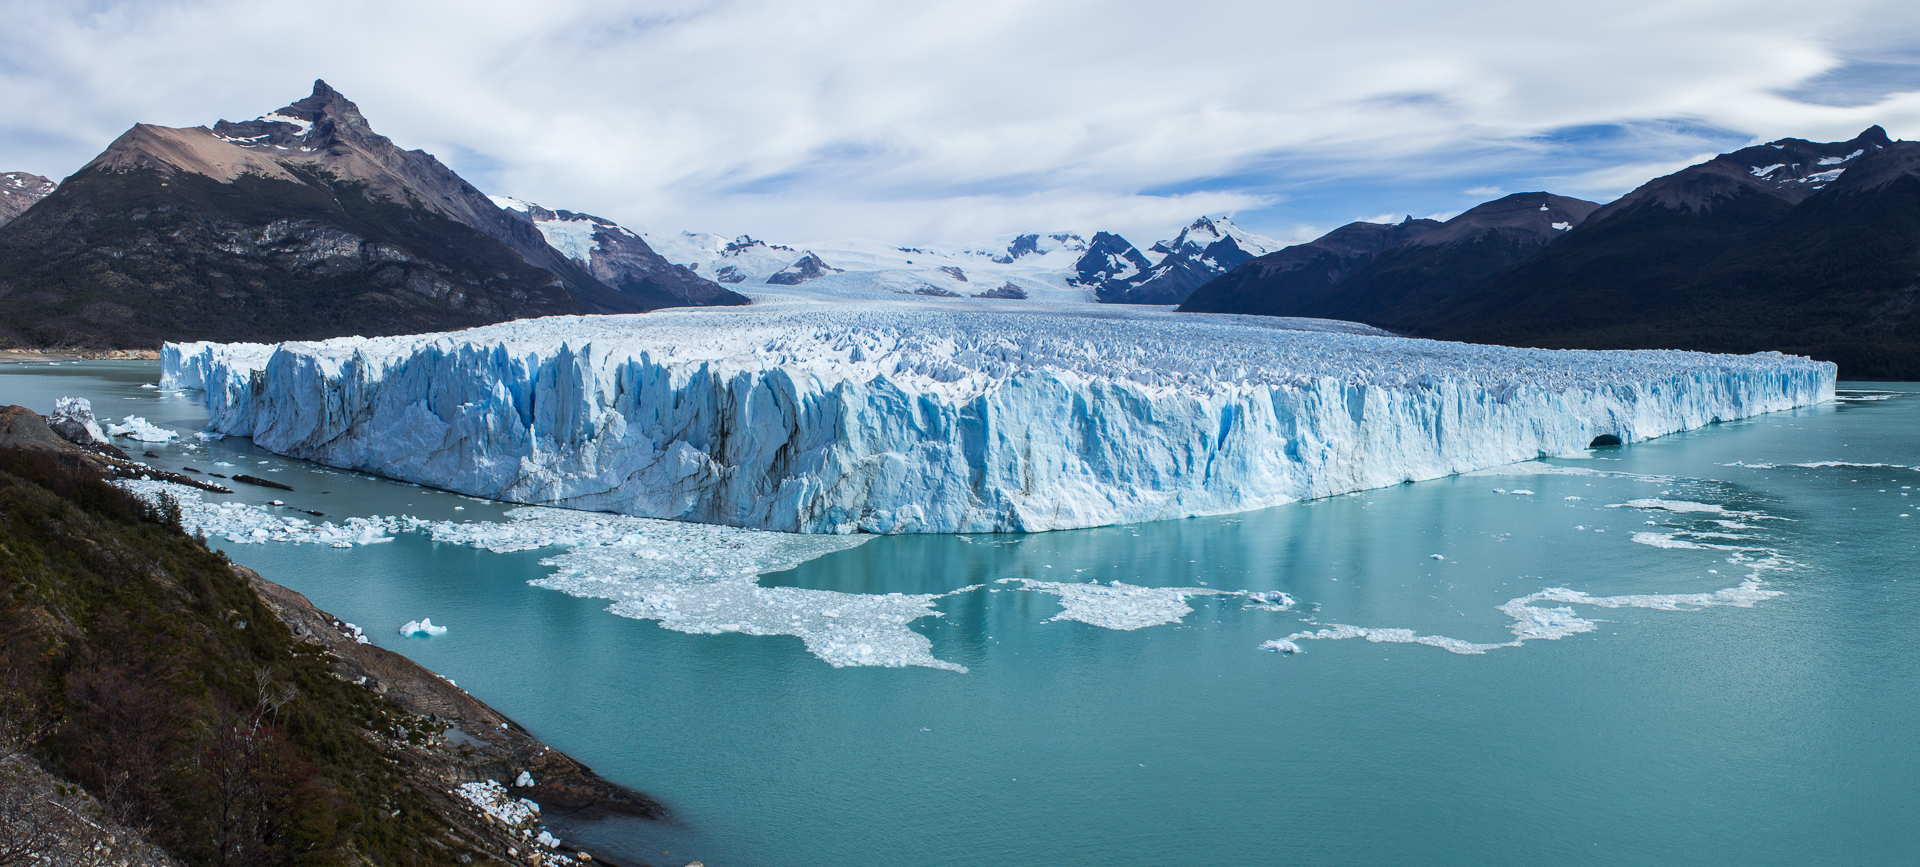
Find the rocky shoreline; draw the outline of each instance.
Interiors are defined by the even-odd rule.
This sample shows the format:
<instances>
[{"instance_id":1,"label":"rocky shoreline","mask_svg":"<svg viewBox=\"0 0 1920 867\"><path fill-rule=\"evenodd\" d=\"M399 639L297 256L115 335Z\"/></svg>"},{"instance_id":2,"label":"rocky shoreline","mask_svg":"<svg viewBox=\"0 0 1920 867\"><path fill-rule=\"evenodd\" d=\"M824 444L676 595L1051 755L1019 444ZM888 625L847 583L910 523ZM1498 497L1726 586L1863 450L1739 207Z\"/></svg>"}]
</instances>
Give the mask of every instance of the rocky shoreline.
<instances>
[{"instance_id":1,"label":"rocky shoreline","mask_svg":"<svg viewBox=\"0 0 1920 867\"><path fill-rule=\"evenodd\" d=\"M436 824L445 831L436 848L464 855L459 862L540 865L594 863L626 867L647 867L635 854L604 852L555 839L542 822L543 815L590 821L614 817L665 822L669 811L656 800L603 779L585 765L541 742L517 723L448 680L397 653L367 643L360 631L312 604L306 597L240 565L223 566L248 585L262 607L288 628L292 655L316 660L346 689L363 688L402 712L400 728L351 721L359 736L382 755ZM33 819L31 825L52 836L38 847L40 864L178 864L139 833L113 824L100 804L38 763L28 751L29 737L0 755L0 802L36 804L34 811L89 816L84 823ZM0 406L0 451L48 454L78 471L105 478L159 476L152 468L104 451L99 445L71 443L28 408ZM0 832L27 816L0 809ZM52 803L40 795L46 791L66 792L66 802Z\"/></svg>"}]
</instances>

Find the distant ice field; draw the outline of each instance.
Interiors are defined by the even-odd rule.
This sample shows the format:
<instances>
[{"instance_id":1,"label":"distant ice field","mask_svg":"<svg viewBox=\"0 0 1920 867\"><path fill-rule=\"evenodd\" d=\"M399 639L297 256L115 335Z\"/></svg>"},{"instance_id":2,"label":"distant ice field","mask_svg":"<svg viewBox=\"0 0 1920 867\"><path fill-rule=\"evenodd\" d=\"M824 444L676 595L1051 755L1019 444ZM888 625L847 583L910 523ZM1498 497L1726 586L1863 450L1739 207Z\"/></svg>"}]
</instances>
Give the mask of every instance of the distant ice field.
<instances>
[{"instance_id":1,"label":"distant ice field","mask_svg":"<svg viewBox=\"0 0 1920 867\"><path fill-rule=\"evenodd\" d=\"M1605 352L1532 350L1399 338L1353 322L1178 314L1163 309L975 300L823 302L798 293L760 296L751 308L528 320L445 334L280 344L168 344L162 385L203 389L214 432L245 436L279 454L506 501L801 533L1037 531L1233 512L1580 451L1602 434L1629 442L1833 398L1834 366L1773 353L1740 356L1668 351Z\"/></svg>"}]
</instances>

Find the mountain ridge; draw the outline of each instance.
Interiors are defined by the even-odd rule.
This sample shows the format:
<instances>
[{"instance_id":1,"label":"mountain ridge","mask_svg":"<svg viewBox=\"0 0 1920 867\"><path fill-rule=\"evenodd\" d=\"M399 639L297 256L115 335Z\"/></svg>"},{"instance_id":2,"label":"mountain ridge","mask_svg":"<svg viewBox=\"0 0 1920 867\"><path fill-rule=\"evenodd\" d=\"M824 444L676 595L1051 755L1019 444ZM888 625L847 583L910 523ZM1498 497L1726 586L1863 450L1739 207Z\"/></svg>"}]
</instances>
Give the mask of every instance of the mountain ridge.
<instances>
[{"instance_id":1,"label":"mountain ridge","mask_svg":"<svg viewBox=\"0 0 1920 867\"><path fill-rule=\"evenodd\" d=\"M1548 348L1617 349L1669 348L1740 353L1773 350L1838 362L1847 378L1920 379L1920 325L1911 318L1920 294L1920 143L1893 140L1877 125L1847 141L1825 143L1789 138L1732 151L1652 180L1610 203L1550 224L1559 234L1529 247L1477 241L1443 244L1454 230L1428 232L1374 255L1342 274L1328 269L1296 275L1283 264L1312 260L1325 239L1256 259L1198 289L1182 311L1237 312L1350 319L1420 337ZM1535 228L1507 230L1506 243L1541 236ZM1421 247L1438 247L1447 255L1421 255Z\"/></svg>"}]
</instances>

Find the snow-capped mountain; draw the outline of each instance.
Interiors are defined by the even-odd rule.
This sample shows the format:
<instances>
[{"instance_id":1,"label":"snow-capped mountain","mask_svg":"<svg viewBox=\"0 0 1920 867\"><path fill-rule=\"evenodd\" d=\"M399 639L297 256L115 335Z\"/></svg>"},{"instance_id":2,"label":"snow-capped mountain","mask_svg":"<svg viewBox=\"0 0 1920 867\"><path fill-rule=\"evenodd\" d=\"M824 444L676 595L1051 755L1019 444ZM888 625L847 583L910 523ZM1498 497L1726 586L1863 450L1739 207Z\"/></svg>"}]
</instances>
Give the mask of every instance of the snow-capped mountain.
<instances>
[{"instance_id":1,"label":"snow-capped mountain","mask_svg":"<svg viewBox=\"0 0 1920 867\"><path fill-rule=\"evenodd\" d=\"M730 240L710 233L685 232L675 235L642 234L645 240L671 262L687 267L700 276L725 284L764 283L767 278L782 271L807 254L784 245L771 245L744 235Z\"/></svg>"},{"instance_id":2,"label":"snow-capped mountain","mask_svg":"<svg viewBox=\"0 0 1920 867\"><path fill-rule=\"evenodd\" d=\"M552 210L524 200L498 195L489 197L500 209L533 225L552 248L607 285L621 291L636 294L666 294L694 306L747 304L748 299L663 258L639 235L605 218L563 210Z\"/></svg>"},{"instance_id":3,"label":"snow-capped mountain","mask_svg":"<svg viewBox=\"0 0 1920 867\"><path fill-rule=\"evenodd\" d=\"M1197 287L1251 259L1283 248L1283 243L1243 230L1226 217L1212 218L1202 216L1171 240L1157 242L1149 248L1152 259L1117 235L1101 232L1075 267L1074 284L1091 288L1099 301L1111 303L1176 304L1185 301Z\"/></svg>"},{"instance_id":4,"label":"snow-capped mountain","mask_svg":"<svg viewBox=\"0 0 1920 867\"><path fill-rule=\"evenodd\" d=\"M309 96L250 120L183 129L138 123L0 230L0 271L15 290L0 298L0 345L152 348L169 339L277 340L417 332L555 314L622 313L702 302L702 294L724 297L714 285L647 255L638 239L609 273L640 274L613 287L553 247L530 221L496 206L488 197L425 151L402 149L375 132L355 104L319 80ZM23 196L45 188L44 179L18 177L0 183Z\"/></svg>"},{"instance_id":5,"label":"snow-capped mountain","mask_svg":"<svg viewBox=\"0 0 1920 867\"><path fill-rule=\"evenodd\" d=\"M1088 245L1074 233L1033 233L1003 236L984 243L907 247L860 238L793 245L771 243L743 235L732 239L709 233L685 232L676 234L644 233L640 236L669 261L689 268L693 273L749 292L843 298L911 296L1016 299L1030 297L1066 301L1092 300L1087 292L1068 283L1069 270Z\"/></svg>"},{"instance_id":6,"label":"snow-capped mountain","mask_svg":"<svg viewBox=\"0 0 1920 867\"><path fill-rule=\"evenodd\" d=\"M1095 301L1121 303L1178 303L1197 286L1254 257L1280 248L1280 243L1238 227L1225 217L1200 217L1173 238L1157 242L1145 253L1115 233L1095 232L1090 240L1075 232L1029 233L1001 236L985 243L900 246L863 238L799 245L770 244L744 235L730 240L718 235L689 232L673 235L645 233L640 236L669 260L710 279L752 290L770 286L802 286L811 294L847 297L906 295L959 298L1041 298L1057 301Z\"/></svg>"},{"instance_id":7,"label":"snow-capped mountain","mask_svg":"<svg viewBox=\"0 0 1920 867\"><path fill-rule=\"evenodd\" d=\"M47 178L24 172L0 172L0 227L11 221L41 199L52 192L56 185Z\"/></svg>"}]
</instances>

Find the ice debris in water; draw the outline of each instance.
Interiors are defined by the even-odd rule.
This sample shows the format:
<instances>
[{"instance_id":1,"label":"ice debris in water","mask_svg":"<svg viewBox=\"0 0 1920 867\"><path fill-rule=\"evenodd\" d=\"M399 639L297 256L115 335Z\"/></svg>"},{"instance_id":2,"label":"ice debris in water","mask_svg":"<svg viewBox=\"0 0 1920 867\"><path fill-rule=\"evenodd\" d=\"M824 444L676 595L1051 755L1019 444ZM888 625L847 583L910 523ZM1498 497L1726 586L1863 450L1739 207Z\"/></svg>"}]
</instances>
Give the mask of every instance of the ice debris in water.
<instances>
[{"instance_id":1,"label":"ice debris in water","mask_svg":"<svg viewBox=\"0 0 1920 867\"><path fill-rule=\"evenodd\" d=\"M410 621L399 628L399 634L408 637L426 637L442 635L448 631L447 627L434 625L429 617L416 621Z\"/></svg>"},{"instance_id":2,"label":"ice debris in water","mask_svg":"<svg viewBox=\"0 0 1920 867\"><path fill-rule=\"evenodd\" d=\"M153 425L143 418L128 414L120 424L110 424L105 431L109 436L125 436L140 442L164 442L178 438L180 433Z\"/></svg>"},{"instance_id":3,"label":"ice debris in water","mask_svg":"<svg viewBox=\"0 0 1920 867\"><path fill-rule=\"evenodd\" d=\"M658 621L662 627L683 632L798 636L815 656L835 666L921 666L963 672L965 667L933 657L929 639L907 627L913 620L941 614L932 606L936 599L976 588L962 588L946 594L856 594L798 588L758 586L757 575L789 569L820 556L864 544L872 536L808 536L541 507L511 509L506 522L437 522L411 517L350 518L338 525L273 515L256 505L207 502L197 490L162 482L123 481L118 484L153 501L164 490L180 503L184 528L241 543L282 542L327 544L342 548L389 541L399 532L420 532L436 541L466 545L501 553L553 547L568 549L540 562L557 570L533 584L582 597L608 599L615 615Z\"/></svg>"},{"instance_id":4,"label":"ice debris in water","mask_svg":"<svg viewBox=\"0 0 1920 867\"><path fill-rule=\"evenodd\" d=\"M1639 608L1676 611L1724 606L1747 607L1785 594L1763 588L1762 573L1793 568L1795 564L1772 550L1690 542L1673 538L1673 534L1637 533L1632 541L1663 548L1685 549L1704 548L1732 551L1727 562L1748 565L1749 573L1739 585L1705 593L1596 596L1562 587L1548 588L1506 602L1497 609L1510 618L1511 641L1496 643L1476 643L1439 635L1423 635L1406 628L1373 628L1336 624L1287 636L1283 641L1361 639L1378 643L1409 643L1431 646L1462 654L1481 654L1498 648L1517 647L1530 640L1553 640L1597 629L1595 622L1580 617L1572 607L1576 605L1609 608ZM1754 512L1738 512L1714 504L1648 499L1618 505L1677 512L1762 518L1776 517ZM1271 650L1280 648L1270 641L1260 647ZM1537 603L1561 603L1550 606Z\"/></svg>"},{"instance_id":5,"label":"ice debris in water","mask_svg":"<svg viewBox=\"0 0 1920 867\"><path fill-rule=\"evenodd\" d=\"M1283 639L1274 639L1262 643L1258 649L1290 654L1298 653L1302 650L1295 641Z\"/></svg>"},{"instance_id":6,"label":"ice debris in water","mask_svg":"<svg viewBox=\"0 0 1920 867\"><path fill-rule=\"evenodd\" d=\"M189 532L224 538L236 544L279 542L318 544L341 548L392 541L393 534L425 526L431 522L407 517L351 517L337 524L330 521L317 523L296 517L273 514L256 505L237 502L208 502L200 491L171 483L146 480L119 480L117 484L150 501L157 501L161 491L170 494L181 507L181 524Z\"/></svg>"},{"instance_id":7,"label":"ice debris in water","mask_svg":"<svg viewBox=\"0 0 1920 867\"><path fill-rule=\"evenodd\" d=\"M1245 596L1252 604L1245 607L1259 610L1278 611L1290 610L1296 603L1295 599L1285 592L1277 591L1267 591L1263 592L1245 592Z\"/></svg>"},{"instance_id":8,"label":"ice debris in water","mask_svg":"<svg viewBox=\"0 0 1920 867\"><path fill-rule=\"evenodd\" d=\"M914 305L773 303L741 311L666 310L641 316L544 317L452 333L278 344L166 344L163 386L203 389L211 428L293 457L496 499L806 533L1035 531L1227 513L1501 465L1546 454L1581 454L1598 433L1632 441L1833 398L1835 366L1777 354L1735 356L1669 351L1547 351L1344 333L1324 322L1087 307L968 312Z\"/></svg>"},{"instance_id":9,"label":"ice debris in water","mask_svg":"<svg viewBox=\"0 0 1920 867\"><path fill-rule=\"evenodd\" d=\"M1116 630L1132 630L1179 621L1193 609L1185 602L1188 597L1210 595L1234 595L1227 591L1192 587L1158 588L1134 586L1115 581L1109 584L1049 582L1023 578L1000 579L998 583L1020 582L1026 590L1058 595L1063 610L1047 621L1071 620Z\"/></svg>"},{"instance_id":10,"label":"ice debris in water","mask_svg":"<svg viewBox=\"0 0 1920 867\"><path fill-rule=\"evenodd\" d=\"M865 594L759 585L758 575L792 568L811 559L865 543L871 536L809 536L581 512L544 507L526 507L510 510L506 523L436 523L426 529L436 541L458 542L499 552L559 545L568 549L541 561L557 571L533 584L581 597L607 599L614 615L657 621L664 628L694 634L736 633L798 636L813 655L834 666L919 666L963 672L965 667L933 657L931 640L908 627L918 618L943 616L932 604L941 597L977 589L969 586L943 594Z\"/></svg>"}]
</instances>

